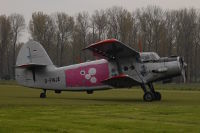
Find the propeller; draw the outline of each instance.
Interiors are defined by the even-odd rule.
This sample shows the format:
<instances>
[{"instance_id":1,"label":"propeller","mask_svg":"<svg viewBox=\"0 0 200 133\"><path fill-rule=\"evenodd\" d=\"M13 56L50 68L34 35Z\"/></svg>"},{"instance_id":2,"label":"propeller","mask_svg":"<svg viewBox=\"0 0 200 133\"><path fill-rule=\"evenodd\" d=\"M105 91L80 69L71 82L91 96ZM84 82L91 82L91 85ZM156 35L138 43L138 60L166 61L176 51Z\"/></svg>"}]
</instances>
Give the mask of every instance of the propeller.
<instances>
[{"instance_id":1,"label":"propeller","mask_svg":"<svg viewBox=\"0 0 200 133\"><path fill-rule=\"evenodd\" d=\"M181 57L180 56L180 61L179 59L181 66L181 74L183 78L184 83L186 83L187 77L186 69L187 65L184 61L185 60Z\"/></svg>"}]
</instances>

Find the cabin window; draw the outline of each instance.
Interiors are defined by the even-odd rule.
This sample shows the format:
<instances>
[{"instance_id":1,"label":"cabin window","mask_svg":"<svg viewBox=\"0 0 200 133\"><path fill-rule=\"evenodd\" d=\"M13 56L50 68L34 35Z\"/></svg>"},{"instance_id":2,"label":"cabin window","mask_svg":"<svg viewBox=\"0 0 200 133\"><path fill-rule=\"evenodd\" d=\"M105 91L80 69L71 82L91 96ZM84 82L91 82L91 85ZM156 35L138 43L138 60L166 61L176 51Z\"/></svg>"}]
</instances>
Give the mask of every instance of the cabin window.
<instances>
[{"instance_id":1,"label":"cabin window","mask_svg":"<svg viewBox=\"0 0 200 133\"><path fill-rule=\"evenodd\" d=\"M113 73L115 73L116 71L113 67L111 71Z\"/></svg>"},{"instance_id":2,"label":"cabin window","mask_svg":"<svg viewBox=\"0 0 200 133\"><path fill-rule=\"evenodd\" d=\"M83 70L81 70L80 73L81 75L85 75L85 71Z\"/></svg>"},{"instance_id":3,"label":"cabin window","mask_svg":"<svg viewBox=\"0 0 200 133\"><path fill-rule=\"evenodd\" d=\"M124 71L128 71L128 67L126 66L124 66Z\"/></svg>"},{"instance_id":4,"label":"cabin window","mask_svg":"<svg viewBox=\"0 0 200 133\"><path fill-rule=\"evenodd\" d=\"M160 57L159 57L157 53L153 52L144 52L140 54L140 58L142 62L154 61L159 60Z\"/></svg>"}]
</instances>

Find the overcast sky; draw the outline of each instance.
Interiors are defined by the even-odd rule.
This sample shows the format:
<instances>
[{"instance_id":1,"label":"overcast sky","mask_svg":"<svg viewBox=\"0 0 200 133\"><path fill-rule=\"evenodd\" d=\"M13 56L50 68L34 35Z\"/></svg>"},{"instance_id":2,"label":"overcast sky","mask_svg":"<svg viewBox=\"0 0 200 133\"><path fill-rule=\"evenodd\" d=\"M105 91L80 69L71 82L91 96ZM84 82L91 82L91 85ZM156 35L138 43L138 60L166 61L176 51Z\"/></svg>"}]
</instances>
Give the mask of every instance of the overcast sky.
<instances>
[{"instance_id":1,"label":"overcast sky","mask_svg":"<svg viewBox=\"0 0 200 133\"><path fill-rule=\"evenodd\" d=\"M104 9L109 8L113 6L122 6L122 7L127 9L130 11L132 11L137 8L145 7L148 5L156 5L161 7L162 8L167 9L171 9L188 8L193 7L199 9L200 7L200 0L0 0L0 14L4 14L9 15L12 13L19 13L25 16L26 20L26 24L27 23L31 17L32 12L38 11L42 11L49 14L56 12L65 12L71 15L74 15L81 11L86 11L90 13L91 13L95 10L100 9ZM28 38L25 32L24 35L21 39L22 41L26 41Z\"/></svg>"}]
</instances>

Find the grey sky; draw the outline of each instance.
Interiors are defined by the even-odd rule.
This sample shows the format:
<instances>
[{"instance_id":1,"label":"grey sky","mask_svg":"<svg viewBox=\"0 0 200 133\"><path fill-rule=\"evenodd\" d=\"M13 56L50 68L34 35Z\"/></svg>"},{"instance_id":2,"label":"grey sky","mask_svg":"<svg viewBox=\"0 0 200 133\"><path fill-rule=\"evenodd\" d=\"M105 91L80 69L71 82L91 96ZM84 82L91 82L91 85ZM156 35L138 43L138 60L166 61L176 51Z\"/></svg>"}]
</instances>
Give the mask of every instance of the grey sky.
<instances>
[{"instance_id":1,"label":"grey sky","mask_svg":"<svg viewBox=\"0 0 200 133\"><path fill-rule=\"evenodd\" d=\"M114 6L121 6L129 10L130 11L132 11L137 8L145 7L148 5L156 5L161 7L162 8L167 9L171 9L188 8L193 7L199 9L200 7L200 0L0 0L0 14L4 14L9 15L12 13L19 13L24 15L26 19L27 23L31 17L32 12L38 11L42 11L50 14L54 12L60 12L62 11L67 13L71 15L75 15L77 13L81 11L87 11L90 13L97 9L105 9ZM21 36L21 41L26 41L28 38L25 32L22 38Z\"/></svg>"}]
</instances>

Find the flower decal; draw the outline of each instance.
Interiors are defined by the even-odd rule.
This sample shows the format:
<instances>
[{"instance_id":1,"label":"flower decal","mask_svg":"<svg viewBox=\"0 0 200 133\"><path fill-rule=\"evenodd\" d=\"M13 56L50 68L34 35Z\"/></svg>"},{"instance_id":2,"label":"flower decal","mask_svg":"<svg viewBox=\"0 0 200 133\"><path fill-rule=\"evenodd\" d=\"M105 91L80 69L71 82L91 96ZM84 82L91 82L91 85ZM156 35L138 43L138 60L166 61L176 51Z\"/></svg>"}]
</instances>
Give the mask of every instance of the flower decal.
<instances>
[{"instance_id":1,"label":"flower decal","mask_svg":"<svg viewBox=\"0 0 200 133\"><path fill-rule=\"evenodd\" d=\"M96 72L96 68L89 68L88 72L86 74L85 70L81 70L80 73L81 75L85 77L85 79L90 81L92 83L96 83L97 81L96 76L95 78Z\"/></svg>"}]
</instances>

